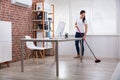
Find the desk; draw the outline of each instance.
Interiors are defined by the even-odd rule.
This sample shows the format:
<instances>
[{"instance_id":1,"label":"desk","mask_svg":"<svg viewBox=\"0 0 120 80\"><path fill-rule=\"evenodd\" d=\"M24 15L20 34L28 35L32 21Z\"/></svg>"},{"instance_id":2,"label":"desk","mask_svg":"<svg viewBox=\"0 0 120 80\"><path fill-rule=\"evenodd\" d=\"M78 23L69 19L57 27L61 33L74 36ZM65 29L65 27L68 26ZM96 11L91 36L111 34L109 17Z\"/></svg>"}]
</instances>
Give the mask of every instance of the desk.
<instances>
[{"instance_id":1,"label":"desk","mask_svg":"<svg viewBox=\"0 0 120 80\"><path fill-rule=\"evenodd\" d=\"M59 74L59 58L58 51L59 47L58 49L58 44L59 42L72 41L78 40L82 41L82 38L70 38L64 39L66 38L61 38L47 39L40 39L36 38L28 39L22 38L21 41L21 72L24 72L24 47L23 42L29 41L38 42L54 42L56 45L55 49L55 53L56 67L56 75L58 78ZM80 57L81 63L82 61L82 57ZM81 48L81 52L82 54L82 50ZM80 46L81 46L81 45L80 44Z\"/></svg>"}]
</instances>

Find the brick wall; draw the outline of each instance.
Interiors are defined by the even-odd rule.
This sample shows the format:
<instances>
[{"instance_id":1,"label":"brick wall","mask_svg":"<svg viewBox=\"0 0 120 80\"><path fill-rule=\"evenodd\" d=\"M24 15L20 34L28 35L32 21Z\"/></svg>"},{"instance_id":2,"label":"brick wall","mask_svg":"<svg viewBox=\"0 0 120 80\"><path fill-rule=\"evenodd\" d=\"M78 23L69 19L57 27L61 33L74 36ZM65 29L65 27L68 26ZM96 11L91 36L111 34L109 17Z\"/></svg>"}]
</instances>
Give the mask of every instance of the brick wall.
<instances>
[{"instance_id":1,"label":"brick wall","mask_svg":"<svg viewBox=\"0 0 120 80\"><path fill-rule=\"evenodd\" d=\"M20 39L24 37L26 35L31 35L32 37L32 32L30 31L32 28L31 14L32 14L31 8L26 8L18 6L11 4L11 0L0 0L0 8L1 6L0 15L0 20L7 21L11 21L12 23L12 47L13 61L17 61L20 60ZM27 52L28 52L27 48L26 51ZM36 0L32 0L34 1Z\"/></svg>"}]
</instances>

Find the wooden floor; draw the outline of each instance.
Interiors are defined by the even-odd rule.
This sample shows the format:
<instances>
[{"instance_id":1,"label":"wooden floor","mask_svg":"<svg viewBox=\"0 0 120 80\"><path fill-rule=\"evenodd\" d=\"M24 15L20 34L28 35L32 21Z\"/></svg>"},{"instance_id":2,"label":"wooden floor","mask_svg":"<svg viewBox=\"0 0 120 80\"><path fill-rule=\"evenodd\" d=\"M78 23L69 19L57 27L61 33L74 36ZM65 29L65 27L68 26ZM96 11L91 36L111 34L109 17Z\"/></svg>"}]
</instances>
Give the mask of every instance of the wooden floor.
<instances>
[{"instance_id":1,"label":"wooden floor","mask_svg":"<svg viewBox=\"0 0 120 80\"><path fill-rule=\"evenodd\" d=\"M110 78L114 70L115 69L118 62L116 60L104 59L103 59L101 63L97 64L94 63L94 59L92 59L84 58L83 64L82 62L81 64L79 59L74 59L73 56L61 56L59 60L60 60L59 69L60 67L60 74L59 78L56 77L56 73L54 57L48 57L44 60L47 61L43 64L42 60L40 58L39 63L40 64L35 64L32 60L32 59L28 61L26 59L25 64L25 72L23 73L20 72L20 62L12 63L9 68L4 68L0 69L0 80L110 80Z\"/></svg>"}]
</instances>

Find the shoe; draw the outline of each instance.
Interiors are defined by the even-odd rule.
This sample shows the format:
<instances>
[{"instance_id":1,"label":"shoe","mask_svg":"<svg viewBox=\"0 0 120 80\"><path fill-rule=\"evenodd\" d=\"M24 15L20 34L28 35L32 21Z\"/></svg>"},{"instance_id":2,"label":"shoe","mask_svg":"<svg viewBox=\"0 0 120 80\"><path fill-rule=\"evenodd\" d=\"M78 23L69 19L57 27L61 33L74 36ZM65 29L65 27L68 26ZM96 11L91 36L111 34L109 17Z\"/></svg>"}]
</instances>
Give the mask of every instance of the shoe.
<instances>
[{"instance_id":1,"label":"shoe","mask_svg":"<svg viewBox=\"0 0 120 80\"><path fill-rule=\"evenodd\" d=\"M77 59L75 58L80 58L80 56L77 56L73 58Z\"/></svg>"}]
</instances>

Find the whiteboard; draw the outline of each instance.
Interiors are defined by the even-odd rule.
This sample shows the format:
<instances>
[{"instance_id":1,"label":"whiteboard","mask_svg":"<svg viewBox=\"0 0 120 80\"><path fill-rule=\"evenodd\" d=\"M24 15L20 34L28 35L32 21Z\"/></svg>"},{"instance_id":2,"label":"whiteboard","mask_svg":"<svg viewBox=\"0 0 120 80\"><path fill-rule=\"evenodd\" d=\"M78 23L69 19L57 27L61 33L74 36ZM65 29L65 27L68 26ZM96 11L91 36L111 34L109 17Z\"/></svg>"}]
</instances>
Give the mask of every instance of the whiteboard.
<instances>
[{"instance_id":1,"label":"whiteboard","mask_svg":"<svg viewBox=\"0 0 120 80\"><path fill-rule=\"evenodd\" d=\"M12 43L10 42L0 42L0 63L10 61L12 61Z\"/></svg>"},{"instance_id":2,"label":"whiteboard","mask_svg":"<svg viewBox=\"0 0 120 80\"><path fill-rule=\"evenodd\" d=\"M11 22L1 21L0 22L0 43L2 41L6 42L4 41L10 41L11 43L11 41L12 37L11 39L12 33L11 26Z\"/></svg>"},{"instance_id":3,"label":"whiteboard","mask_svg":"<svg viewBox=\"0 0 120 80\"><path fill-rule=\"evenodd\" d=\"M11 22L1 21L0 22L0 63L8 61L11 61L12 59L12 35Z\"/></svg>"}]
</instances>

